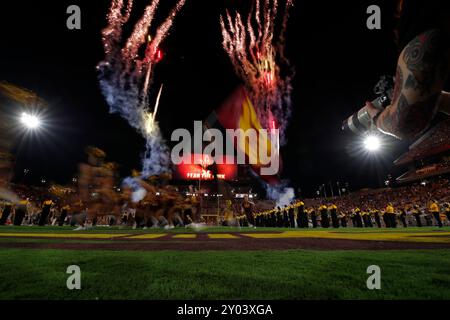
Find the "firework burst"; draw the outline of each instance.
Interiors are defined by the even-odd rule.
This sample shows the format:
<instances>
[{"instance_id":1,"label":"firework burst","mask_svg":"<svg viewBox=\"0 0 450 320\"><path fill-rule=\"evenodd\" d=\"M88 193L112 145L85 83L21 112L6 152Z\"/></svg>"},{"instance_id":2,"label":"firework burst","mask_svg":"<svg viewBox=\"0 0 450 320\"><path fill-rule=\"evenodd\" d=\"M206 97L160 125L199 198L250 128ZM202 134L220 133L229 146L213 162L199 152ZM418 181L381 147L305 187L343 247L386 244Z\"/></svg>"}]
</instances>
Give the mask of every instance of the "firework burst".
<instances>
[{"instance_id":1,"label":"firework burst","mask_svg":"<svg viewBox=\"0 0 450 320\"><path fill-rule=\"evenodd\" d=\"M275 22L279 16L278 9L278 0L254 0L248 18L244 19L238 11L233 14L227 11L225 15L220 17L224 48L231 60L237 74L244 82L248 92L255 106L260 120L265 128L272 128L275 120L280 130L281 144L285 143L284 133L286 129L291 112L291 105L290 100L293 71L284 55L285 47L285 35L289 9L293 5L292 0L286 0L283 12L281 14L282 21L279 34L275 39Z\"/></svg>"},{"instance_id":2,"label":"firework burst","mask_svg":"<svg viewBox=\"0 0 450 320\"><path fill-rule=\"evenodd\" d=\"M108 23L102 32L102 36L105 58L97 67L100 72L100 86L112 113L118 113L143 135L146 140L146 150L143 162L143 176L161 173L168 170L168 150L163 140L157 123L155 119L158 105L162 90L162 85L153 108L149 105L149 89L151 85L154 68L161 60L163 56L160 46L170 31L176 16L184 5L186 0L177 0L176 4L162 24L157 27L154 34L150 34L155 14L161 0L154 0L146 7L142 16L135 25L128 39L123 40L123 27L129 20L133 5L133 0L112 0L111 6L107 18Z\"/></svg>"}]
</instances>

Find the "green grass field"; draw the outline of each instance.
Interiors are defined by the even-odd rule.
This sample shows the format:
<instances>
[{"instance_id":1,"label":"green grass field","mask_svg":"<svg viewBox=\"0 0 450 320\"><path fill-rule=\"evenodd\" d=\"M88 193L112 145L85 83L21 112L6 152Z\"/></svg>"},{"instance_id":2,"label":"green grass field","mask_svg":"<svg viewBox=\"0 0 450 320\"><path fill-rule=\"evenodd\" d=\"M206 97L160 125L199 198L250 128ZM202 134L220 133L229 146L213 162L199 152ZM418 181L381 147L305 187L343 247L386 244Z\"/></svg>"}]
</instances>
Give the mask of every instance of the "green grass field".
<instances>
[{"instance_id":1,"label":"green grass field","mask_svg":"<svg viewBox=\"0 0 450 320\"><path fill-rule=\"evenodd\" d=\"M43 249L1 248L0 253L0 299L239 299L450 299L450 250L443 249L423 250L398 250L376 251L350 250L345 251L289 250L221 251L136 251ZM369 265L378 265L381 269L381 290L369 290L366 286L367 275L366 270ZM67 232L72 228L46 227L1 227L0 232L46 232L50 233ZM68 265L78 265L81 269L81 290L68 290L66 285ZM54 239L0 238L0 242L21 243L47 243L78 242L72 239ZM205 232L241 231L249 232L254 229L208 228ZM437 228L397 229L396 232L424 231L429 232ZM93 232L123 232L118 228L96 228ZM392 230L364 229L357 232L392 232ZM127 229L127 233L141 233L144 231ZM104 240L81 240L85 242L99 243ZM187 229L175 229L170 232L187 232ZM354 228L338 232L355 232ZM257 231L275 231L272 229L258 229ZM158 230L147 232L167 232Z\"/></svg>"},{"instance_id":2,"label":"green grass field","mask_svg":"<svg viewBox=\"0 0 450 320\"><path fill-rule=\"evenodd\" d=\"M8 249L0 251L0 266L1 272L0 299L450 299L450 252L446 250L398 251L375 252L359 251L293 251L217 252L183 252L171 251L149 252L89 251ZM71 263L81 267L81 290L67 290L66 285L66 269ZM368 290L366 286L366 268L373 263L381 267L381 290Z\"/></svg>"}]
</instances>

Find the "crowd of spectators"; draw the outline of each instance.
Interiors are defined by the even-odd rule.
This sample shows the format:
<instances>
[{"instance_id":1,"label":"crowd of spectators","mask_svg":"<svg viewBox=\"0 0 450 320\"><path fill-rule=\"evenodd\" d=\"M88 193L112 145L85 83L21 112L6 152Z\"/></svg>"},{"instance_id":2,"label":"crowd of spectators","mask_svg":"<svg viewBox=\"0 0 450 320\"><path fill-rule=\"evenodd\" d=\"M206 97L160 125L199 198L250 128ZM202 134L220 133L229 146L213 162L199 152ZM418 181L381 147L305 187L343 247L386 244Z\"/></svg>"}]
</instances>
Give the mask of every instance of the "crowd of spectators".
<instances>
[{"instance_id":1,"label":"crowd of spectators","mask_svg":"<svg viewBox=\"0 0 450 320\"><path fill-rule=\"evenodd\" d=\"M373 212L379 212L382 216L388 206L392 207L397 216L406 215L409 226L418 223L413 217L413 210L419 211L423 218L425 225L430 225L429 220L433 218L430 208L433 204L437 205L444 224L449 224L450 183L448 179L441 178L433 181L418 183L395 188L367 189L332 198L302 199L305 212L309 215L309 225L312 225L311 214L317 214L317 225L321 227L321 210L328 208L326 215L331 216L330 207L334 207L337 215L341 218L350 218L355 216L355 211L367 214L374 220ZM14 185L12 193L15 197L2 195L4 199L0 202L0 224L41 225L75 225L76 221L71 218L75 215L82 214L83 209L75 204L76 192L68 188L27 187L22 185ZM288 216L289 210L296 209L290 213L297 219L299 201L293 201L290 206L270 209L271 200L251 200L254 206L250 217L242 214L242 199L225 200L218 198L205 202L202 211L204 216L202 221L212 224L222 223L227 209L229 217L235 217L240 225L249 224L264 212L280 211L282 216L284 210ZM98 218L96 225L113 225L122 223L121 219L110 214ZM22 212L23 217L15 222L16 212ZM277 221L274 226L281 225ZM284 226L287 223L280 223Z\"/></svg>"}]
</instances>

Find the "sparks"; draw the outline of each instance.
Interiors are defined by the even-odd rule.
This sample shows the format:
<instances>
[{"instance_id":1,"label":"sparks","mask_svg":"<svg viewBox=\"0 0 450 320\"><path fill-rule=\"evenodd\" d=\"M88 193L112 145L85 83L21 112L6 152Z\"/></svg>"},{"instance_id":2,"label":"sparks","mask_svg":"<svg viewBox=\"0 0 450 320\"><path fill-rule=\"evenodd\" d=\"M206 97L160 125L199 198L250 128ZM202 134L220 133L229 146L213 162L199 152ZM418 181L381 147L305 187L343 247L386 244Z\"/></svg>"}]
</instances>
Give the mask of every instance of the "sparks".
<instances>
[{"instance_id":1,"label":"sparks","mask_svg":"<svg viewBox=\"0 0 450 320\"><path fill-rule=\"evenodd\" d=\"M149 158L144 159L143 175L159 174L168 168L168 148L164 143L155 118L162 89L161 87L153 113L148 102L155 66L163 59L163 53L160 48L161 44L168 35L176 16L185 4L186 0L178 0L163 23L155 28L153 27L154 17L161 0L154 0L145 8L142 16L134 26L128 39L122 40L123 27L129 20L133 5L133 0L113 0L107 17L108 25L102 32L102 38L105 55L104 61L99 63L97 67L100 73L100 85L112 113L118 113L124 118L145 137L147 141L146 145L147 149L145 153ZM150 34L151 29L156 29L155 34ZM145 52L143 56L139 52Z\"/></svg>"},{"instance_id":2,"label":"sparks","mask_svg":"<svg viewBox=\"0 0 450 320\"><path fill-rule=\"evenodd\" d=\"M280 35L276 38L274 37L275 23L278 13L278 0L255 0L246 21L238 11L233 15L227 11L225 15L220 17L223 41L223 46L229 57L238 75L244 82L257 111L260 120L266 128L270 128L269 113L275 114L280 124L280 130L283 136L291 113L290 106L291 80L293 72L284 54L284 42L289 9L293 5L291 0L286 0L283 15Z\"/></svg>"}]
</instances>

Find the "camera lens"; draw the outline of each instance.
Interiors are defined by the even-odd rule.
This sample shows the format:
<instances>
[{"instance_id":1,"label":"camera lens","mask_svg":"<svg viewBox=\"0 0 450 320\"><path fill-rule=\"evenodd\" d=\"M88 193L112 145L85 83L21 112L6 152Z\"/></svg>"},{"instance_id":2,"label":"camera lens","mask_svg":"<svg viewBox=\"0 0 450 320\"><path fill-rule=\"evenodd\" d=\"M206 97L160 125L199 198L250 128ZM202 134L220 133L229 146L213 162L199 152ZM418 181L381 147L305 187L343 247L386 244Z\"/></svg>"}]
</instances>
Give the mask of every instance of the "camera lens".
<instances>
[{"instance_id":1,"label":"camera lens","mask_svg":"<svg viewBox=\"0 0 450 320\"><path fill-rule=\"evenodd\" d=\"M371 124L371 119L365 107L364 107L355 113L343 122L342 129L342 130L346 131L350 131L354 133L359 135L362 134L368 130Z\"/></svg>"}]
</instances>

